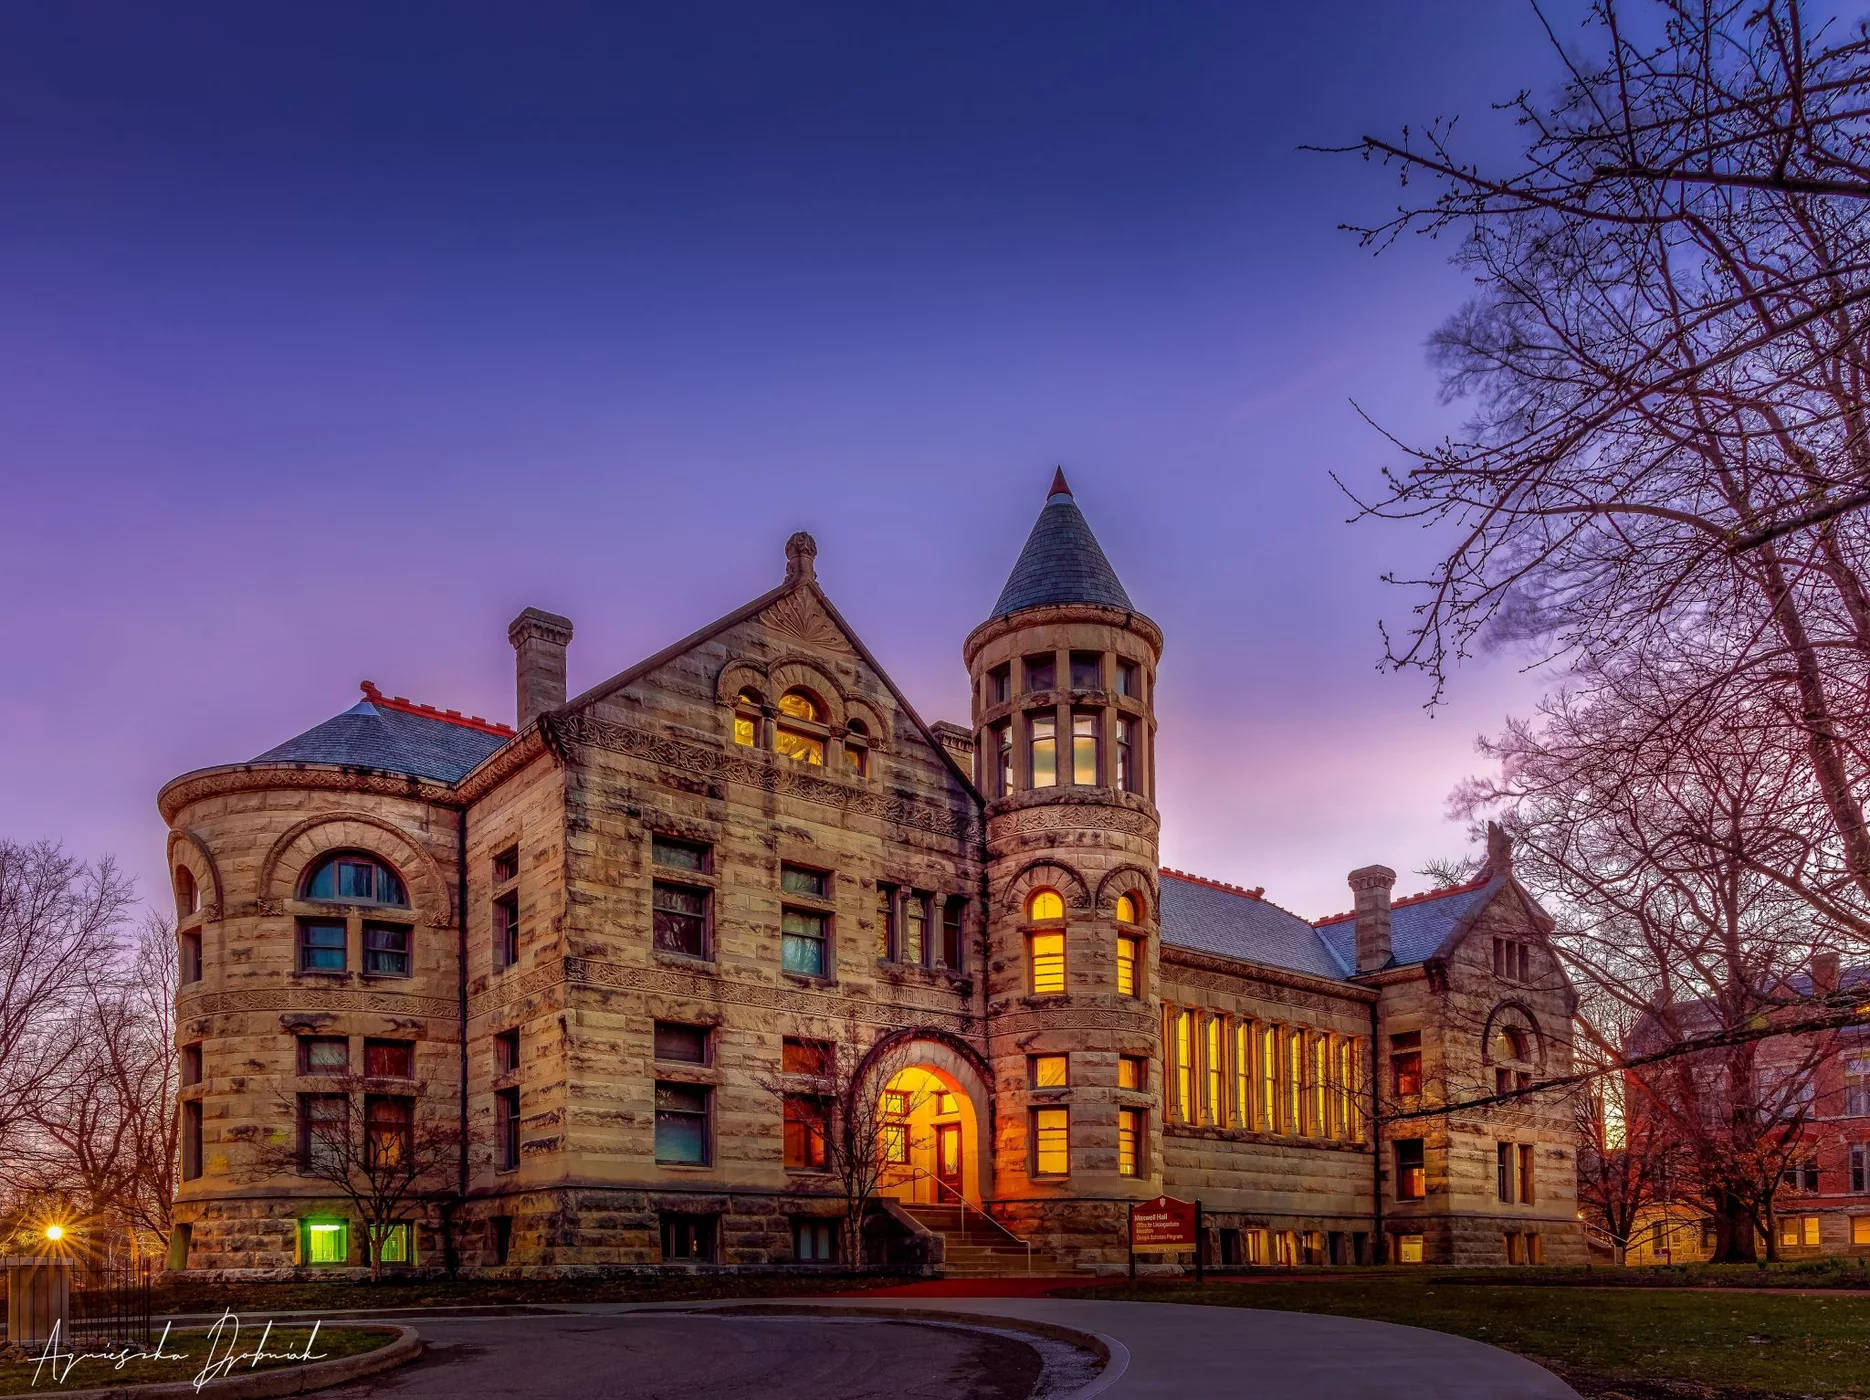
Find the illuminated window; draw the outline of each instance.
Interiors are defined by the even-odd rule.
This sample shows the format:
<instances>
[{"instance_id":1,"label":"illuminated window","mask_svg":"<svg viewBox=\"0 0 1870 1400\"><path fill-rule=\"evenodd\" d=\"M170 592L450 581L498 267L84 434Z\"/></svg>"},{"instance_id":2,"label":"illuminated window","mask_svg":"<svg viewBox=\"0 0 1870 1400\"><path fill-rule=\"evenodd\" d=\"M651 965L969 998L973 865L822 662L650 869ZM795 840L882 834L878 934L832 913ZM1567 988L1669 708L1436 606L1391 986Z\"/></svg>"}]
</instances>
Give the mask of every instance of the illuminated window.
<instances>
[{"instance_id":1,"label":"illuminated window","mask_svg":"<svg viewBox=\"0 0 1870 1400\"><path fill-rule=\"evenodd\" d=\"M1038 1089L1064 1087L1068 1085L1068 1057L1064 1055L1036 1055L1029 1058L1029 1067L1032 1087Z\"/></svg>"},{"instance_id":2,"label":"illuminated window","mask_svg":"<svg viewBox=\"0 0 1870 1400\"><path fill-rule=\"evenodd\" d=\"M1330 1136L1330 1106L1331 1100L1330 1077L1331 1058L1328 1035L1318 1034L1310 1038L1311 1117L1310 1130L1314 1136Z\"/></svg>"},{"instance_id":3,"label":"illuminated window","mask_svg":"<svg viewBox=\"0 0 1870 1400\"><path fill-rule=\"evenodd\" d=\"M1061 920L1065 917L1065 909L1062 898L1056 891L1049 889L1041 889L1033 892L1029 897L1027 903L1027 919L1034 923Z\"/></svg>"},{"instance_id":4,"label":"illuminated window","mask_svg":"<svg viewBox=\"0 0 1870 1400\"><path fill-rule=\"evenodd\" d=\"M1806 1215L1794 1215L1781 1217L1779 1224L1779 1242L1782 1247L1817 1247L1820 1243L1820 1217L1814 1214Z\"/></svg>"},{"instance_id":5,"label":"illuminated window","mask_svg":"<svg viewBox=\"0 0 1870 1400\"><path fill-rule=\"evenodd\" d=\"M906 1165L910 1162L908 1117L910 1110L909 1093L897 1090L885 1090L880 1097L881 1138L884 1162L894 1165Z\"/></svg>"},{"instance_id":6,"label":"illuminated window","mask_svg":"<svg viewBox=\"0 0 1870 1400\"><path fill-rule=\"evenodd\" d=\"M904 936L902 961L917 965L926 964L929 949L927 943L927 896L917 892L912 892L904 898Z\"/></svg>"},{"instance_id":7,"label":"illuminated window","mask_svg":"<svg viewBox=\"0 0 1870 1400\"><path fill-rule=\"evenodd\" d=\"M406 1222L398 1222L383 1226L375 1227L379 1260L383 1263L409 1264L415 1262L411 1238L411 1226Z\"/></svg>"},{"instance_id":8,"label":"illuminated window","mask_svg":"<svg viewBox=\"0 0 1870 1400\"><path fill-rule=\"evenodd\" d=\"M349 1237L348 1221L311 1218L300 1220L300 1262L311 1265L343 1265L349 1263Z\"/></svg>"},{"instance_id":9,"label":"illuminated window","mask_svg":"<svg viewBox=\"0 0 1870 1400\"><path fill-rule=\"evenodd\" d=\"M1206 1018L1204 1053L1205 1089L1203 1108L1203 1121L1217 1125L1224 1124L1226 1117L1224 1083L1224 1025L1221 1017L1211 1015Z\"/></svg>"},{"instance_id":10,"label":"illuminated window","mask_svg":"<svg viewBox=\"0 0 1870 1400\"><path fill-rule=\"evenodd\" d=\"M1193 1011L1183 1010L1176 1013L1174 1039L1176 1103L1177 1116L1184 1122L1194 1122L1196 1115L1195 1093L1196 1089L1194 1060L1196 1043Z\"/></svg>"},{"instance_id":11,"label":"illuminated window","mask_svg":"<svg viewBox=\"0 0 1870 1400\"><path fill-rule=\"evenodd\" d=\"M1144 1135L1144 1116L1142 1110L1131 1108L1119 1109L1118 1138L1118 1158L1119 1174L1128 1177L1141 1176Z\"/></svg>"},{"instance_id":12,"label":"illuminated window","mask_svg":"<svg viewBox=\"0 0 1870 1400\"><path fill-rule=\"evenodd\" d=\"M1050 712L1032 714L1028 716L1031 783L1032 788L1043 788L1057 785L1058 779L1056 759L1056 716Z\"/></svg>"},{"instance_id":13,"label":"illuminated window","mask_svg":"<svg viewBox=\"0 0 1870 1400\"><path fill-rule=\"evenodd\" d=\"M1036 1176L1066 1175L1069 1171L1069 1114L1066 1108L1049 1107L1031 1110L1033 1143L1032 1174Z\"/></svg>"},{"instance_id":14,"label":"illuminated window","mask_svg":"<svg viewBox=\"0 0 1870 1400\"><path fill-rule=\"evenodd\" d=\"M1119 716L1115 726L1116 786L1127 793L1136 791L1133 755L1133 739L1134 723L1130 718Z\"/></svg>"},{"instance_id":15,"label":"illuminated window","mask_svg":"<svg viewBox=\"0 0 1870 1400\"><path fill-rule=\"evenodd\" d=\"M1543 1254L1541 1237L1537 1232L1525 1234L1526 1262L1532 1265L1538 1265L1543 1263Z\"/></svg>"},{"instance_id":16,"label":"illuminated window","mask_svg":"<svg viewBox=\"0 0 1870 1400\"><path fill-rule=\"evenodd\" d=\"M813 695L801 688L794 688L781 696L777 706L782 717L776 727L774 748L781 756L813 766L823 766L825 759L824 709Z\"/></svg>"},{"instance_id":17,"label":"illuminated window","mask_svg":"<svg viewBox=\"0 0 1870 1400\"><path fill-rule=\"evenodd\" d=\"M1133 894L1128 893L1117 896L1114 907L1114 915L1117 922L1134 925L1140 922L1139 911L1141 904L1140 898Z\"/></svg>"},{"instance_id":18,"label":"illuminated window","mask_svg":"<svg viewBox=\"0 0 1870 1400\"><path fill-rule=\"evenodd\" d=\"M829 1104L820 1096L787 1094L783 1101L784 1139L784 1165L791 1170L821 1171L827 1167L827 1137L830 1119Z\"/></svg>"},{"instance_id":19,"label":"illuminated window","mask_svg":"<svg viewBox=\"0 0 1870 1400\"><path fill-rule=\"evenodd\" d=\"M1252 1026L1245 1022L1236 1022L1234 1029L1234 1097L1233 1110L1235 1126L1251 1129L1258 1122L1252 1105L1254 1036Z\"/></svg>"},{"instance_id":20,"label":"illuminated window","mask_svg":"<svg viewBox=\"0 0 1870 1400\"><path fill-rule=\"evenodd\" d=\"M1424 1259L1423 1236L1418 1234L1400 1235L1396 1237L1397 1251L1397 1262L1405 1264L1421 1264Z\"/></svg>"},{"instance_id":21,"label":"illuminated window","mask_svg":"<svg viewBox=\"0 0 1870 1400\"><path fill-rule=\"evenodd\" d=\"M1503 1201L1511 1202L1513 1198L1513 1144L1509 1142L1496 1142L1493 1149L1493 1161L1494 1192Z\"/></svg>"},{"instance_id":22,"label":"illuminated window","mask_svg":"<svg viewBox=\"0 0 1870 1400\"><path fill-rule=\"evenodd\" d=\"M413 1100L409 1097L377 1095L367 1095L365 1101L365 1140L366 1162L373 1167L394 1167L409 1161L413 1138Z\"/></svg>"},{"instance_id":23,"label":"illuminated window","mask_svg":"<svg viewBox=\"0 0 1870 1400\"><path fill-rule=\"evenodd\" d=\"M854 776L862 777L867 774L869 737L867 728L861 719L854 719L849 721L847 734L843 742L843 754L846 772Z\"/></svg>"},{"instance_id":24,"label":"illuminated window","mask_svg":"<svg viewBox=\"0 0 1870 1400\"><path fill-rule=\"evenodd\" d=\"M1424 1139L1400 1139L1393 1143L1396 1197L1400 1202L1425 1199L1426 1183Z\"/></svg>"},{"instance_id":25,"label":"illuminated window","mask_svg":"<svg viewBox=\"0 0 1870 1400\"><path fill-rule=\"evenodd\" d=\"M753 747L758 745L758 733L763 702L758 692L750 689L741 689L735 700L733 723L733 737L736 745Z\"/></svg>"},{"instance_id":26,"label":"illuminated window","mask_svg":"<svg viewBox=\"0 0 1870 1400\"><path fill-rule=\"evenodd\" d=\"M1530 1144L1520 1144L1517 1149L1518 1161L1518 1183L1520 1204L1535 1204L1536 1164L1536 1148Z\"/></svg>"},{"instance_id":27,"label":"illuminated window","mask_svg":"<svg viewBox=\"0 0 1870 1400\"><path fill-rule=\"evenodd\" d=\"M1306 1099L1304 1079L1304 1031L1299 1028L1289 1028L1286 1034L1285 1051L1285 1079L1283 1096L1287 1111L1286 1132L1299 1135L1305 1131L1304 1117L1306 1109Z\"/></svg>"},{"instance_id":28,"label":"illuminated window","mask_svg":"<svg viewBox=\"0 0 1870 1400\"><path fill-rule=\"evenodd\" d=\"M997 797L1005 796L1015 791L1015 778L1013 764L1013 751L1010 722L1003 721L988 728L988 769L991 795Z\"/></svg>"},{"instance_id":29,"label":"illuminated window","mask_svg":"<svg viewBox=\"0 0 1870 1400\"><path fill-rule=\"evenodd\" d=\"M1139 1056L1120 1056L1118 1064L1118 1088L1146 1091L1148 1085L1147 1060Z\"/></svg>"},{"instance_id":30,"label":"illuminated window","mask_svg":"<svg viewBox=\"0 0 1870 1400\"><path fill-rule=\"evenodd\" d=\"M301 898L406 907L410 902L401 878L380 860L362 853L340 853L325 858L313 867L301 885Z\"/></svg>"},{"instance_id":31,"label":"illuminated window","mask_svg":"<svg viewBox=\"0 0 1870 1400\"><path fill-rule=\"evenodd\" d=\"M1392 1092L1399 1097L1419 1094L1422 1090L1421 1032L1405 1032L1390 1036L1392 1080Z\"/></svg>"},{"instance_id":32,"label":"illuminated window","mask_svg":"<svg viewBox=\"0 0 1870 1400\"><path fill-rule=\"evenodd\" d=\"M1870 1246L1870 1215L1851 1216L1850 1225L1850 1238L1853 1246Z\"/></svg>"},{"instance_id":33,"label":"illuminated window","mask_svg":"<svg viewBox=\"0 0 1870 1400\"><path fill-rule=\"evenodd\" d=\"M1264 1131L1276 1133L1279 1129L1277 1094L1278 1082L1278 1028L1272 1025L1262 1025L1259 1029L1257 1063L1259 1083L1259 1126Z\"/></svg>"},{"instance_id":34,"label":"illuminated window","mask_svg":"<svg viewBox=\"0 0 1870 1400\"><path fill-rule=\"evenodd\" d=\"M1066 986L1065 961L1065 935L1061 932L1035 932L1029 935L1029 966L1030 990L1032 995L1055 995L1064 993Z\"/></svg>"},{"instance_id":35,"label":"illuminated window","mask_svg":"<svg viewBox=\"0 0 1870 1400\"><path fill-rule=\"evenodd\" d=\"M1139 975L1143 957L1141 939L1130 935L1120 935L1117 940L1116 988L1119 995L1133 998L1141 996Z\"/></svg>"},{"instance_id":36,"label":"illuminated window","mask_svg":"<svg viewBox=\"0 0 1870 1400\"><path fill-rule=\"evenodd\" d=\"M1098 714L1090 711L1073 711L1072 716L1072 781L1074 785L1095 786L1100 782L1099 757Z\"/></svg>"},{"instance_id":37,"label":"illuminated window","mask_svg":"<svg viewBox=\"0 0 1870 1400\"><path fill-rule=\"evenodd\" d=\"M1274 1235L1276 1262L1279 1266L1291 1267L1296 1265L1298 1245L1296 1233L1291 1231L1279 1231Z\"/></svg>"}]
</instances>

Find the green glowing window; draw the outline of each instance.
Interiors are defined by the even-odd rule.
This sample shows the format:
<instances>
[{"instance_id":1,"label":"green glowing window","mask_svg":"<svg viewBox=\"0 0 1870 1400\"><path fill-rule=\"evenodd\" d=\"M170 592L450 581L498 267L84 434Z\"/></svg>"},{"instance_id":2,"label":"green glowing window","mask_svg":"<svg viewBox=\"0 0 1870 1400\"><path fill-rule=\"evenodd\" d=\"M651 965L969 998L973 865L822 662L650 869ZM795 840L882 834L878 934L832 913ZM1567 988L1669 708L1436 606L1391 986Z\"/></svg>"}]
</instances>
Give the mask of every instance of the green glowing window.
<instances>
[{"instance_id":1,"label":"green glowing window","mask_svg":"<svg viewBox=\"0 0 1870 1400\"><path fill-rule=\"evenodd\" d=\"M304 1263L315 1265L342 1265L349 1262L348 1221L328 1219L307 1219L300 1222L301 1242L301 1258Z\"/></svg>"},{"instance_id":2,"label":"green glowing window","mask_svg":"<svg viewBox=\"0 0 1870 1400\"><path fill-rule=\"evenodd\" d=\"M380 1262L405 1264L414 1263L410 1240L410 1225L404 1221L384 1227L378 1241Z\"/></svg>"}]
</instances>

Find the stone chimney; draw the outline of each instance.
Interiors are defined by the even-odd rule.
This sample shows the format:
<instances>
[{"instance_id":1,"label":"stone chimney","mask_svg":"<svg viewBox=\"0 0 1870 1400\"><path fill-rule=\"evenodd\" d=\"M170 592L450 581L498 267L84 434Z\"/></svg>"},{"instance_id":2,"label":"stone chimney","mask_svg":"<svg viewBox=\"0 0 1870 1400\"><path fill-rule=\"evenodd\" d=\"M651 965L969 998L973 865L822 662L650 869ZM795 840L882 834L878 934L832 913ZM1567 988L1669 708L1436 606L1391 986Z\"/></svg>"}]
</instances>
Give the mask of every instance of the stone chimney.
<instances>
[{"instance_id":1,"label":"stone chimney","mask_svg":"<svg viewBox=\"0 0 1870 1400\"><path fill-rule=\"evenodd\" d=\"M1392 958L1392 917L1391 892L1397 876L1395 871L1383 865L1373 865L1351 871L1348 881L1354 895L1356 969L1358 973L1374 972L1387 966Z\"/></svg>"},{"instance_id":2,"label":"stone chimney","mask_svg":"<svg viewBox=\"0 0 1870 1400\"><path fill-rule=\"evenodd\" d=\"M516 728L523 730L541 714L561 706L567 698L566 667L566 649L574 631L571 620L530 606L509 625L509 639L516 652L517 708Z\"/></svg>"},{"instance_id":3,"label":"stone chimney","mask_svg":"<svg viewBox=\"0 0 1870 1400\"><path fill-rule=\"evenodd\" d=\"M1489 878L1511 877L1513 869L1512 847L1510 839L1497 822L1489 821L1486 830L1486 873Z\"/></svg>"},{"instance_id":4,"label":"stone chimney","mask_svg":"<svg viewBox=\"0 0 1870 1400\"><path fill-rule=\"evenodd\" d=\"M1811 966L1811 976L1814 995L1823 997L1835 994L1841 987L1841 961L1839 953L1832 950L1815 954Z\"/></svg>"}]
</instances>

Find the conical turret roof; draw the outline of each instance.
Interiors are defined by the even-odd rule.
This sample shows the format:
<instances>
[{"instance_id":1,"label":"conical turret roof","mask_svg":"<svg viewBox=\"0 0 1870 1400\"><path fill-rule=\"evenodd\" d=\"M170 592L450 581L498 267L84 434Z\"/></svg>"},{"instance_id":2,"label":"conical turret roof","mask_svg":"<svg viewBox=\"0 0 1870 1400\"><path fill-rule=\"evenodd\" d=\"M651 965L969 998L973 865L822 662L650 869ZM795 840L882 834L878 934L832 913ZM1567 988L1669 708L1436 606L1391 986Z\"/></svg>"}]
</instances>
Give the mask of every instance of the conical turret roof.
<instances>
[{"instance_id":1,"label":"conical turret roof","mask_svg":"<svg viewBox=\"0 0 1870 1400\"><path fill-rule=\"evenodd\" d=\"M1056 471L1049 495L989 618L997 618L1028 608L1057 604L1088 603L1134 611L1134 606L1075 502L1061 468Z\"/></svg>"}]
</instances>

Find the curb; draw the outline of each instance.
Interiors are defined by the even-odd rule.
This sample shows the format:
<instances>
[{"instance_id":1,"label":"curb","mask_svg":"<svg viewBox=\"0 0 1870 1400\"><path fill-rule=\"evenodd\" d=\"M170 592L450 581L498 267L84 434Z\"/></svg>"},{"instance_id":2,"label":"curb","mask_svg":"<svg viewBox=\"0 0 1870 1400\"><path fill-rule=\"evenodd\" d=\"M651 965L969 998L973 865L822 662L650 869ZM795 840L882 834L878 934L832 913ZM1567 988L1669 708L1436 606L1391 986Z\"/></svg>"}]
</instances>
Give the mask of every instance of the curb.
<instances>
[{"instance_id":1,"label":"curb","mask_svg":"<svg viewBox=\"0 0 1870 1400\"><path fill-rule=\"evenodd\" d=\"M394 1331L398 1336L388 1345L360 1354L296 1366L283 1367L210 1382L198 1390L193 1381L149 1383L70 1391L49 1391L61 1400L198 1400L204 1396L220 1397L224 1400L262 1400L317 1391L405 1365L421 1357L425 1343L413 1326L370 1327L375 1331Z\"/></svg>"}]
</instances>

